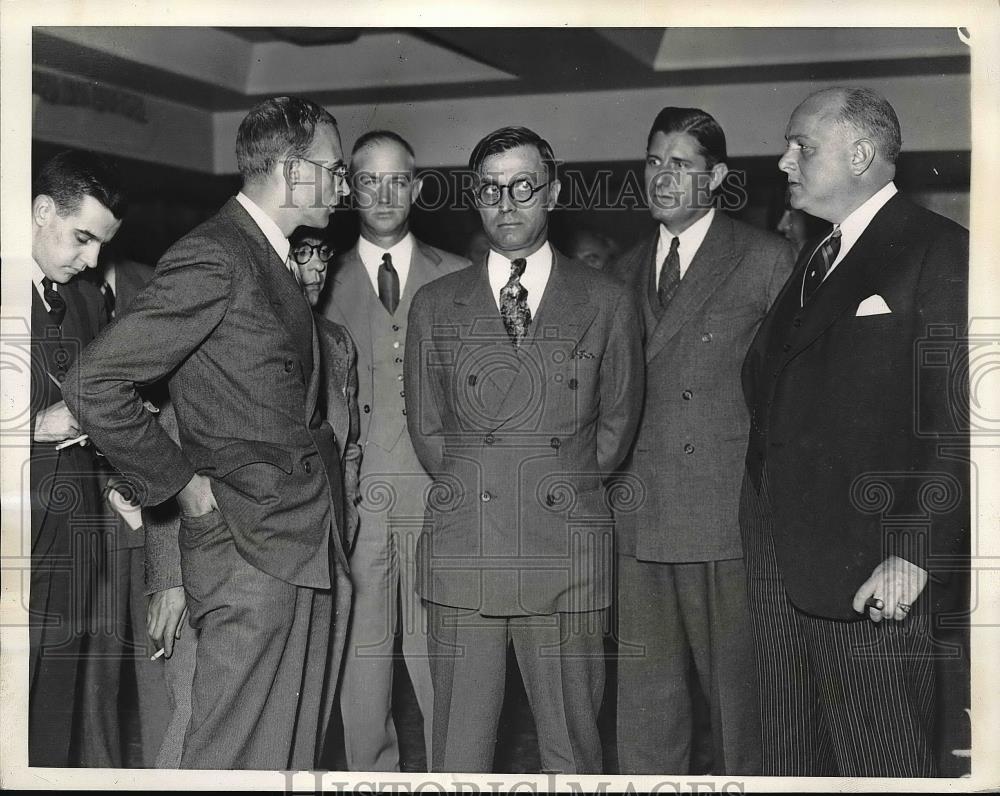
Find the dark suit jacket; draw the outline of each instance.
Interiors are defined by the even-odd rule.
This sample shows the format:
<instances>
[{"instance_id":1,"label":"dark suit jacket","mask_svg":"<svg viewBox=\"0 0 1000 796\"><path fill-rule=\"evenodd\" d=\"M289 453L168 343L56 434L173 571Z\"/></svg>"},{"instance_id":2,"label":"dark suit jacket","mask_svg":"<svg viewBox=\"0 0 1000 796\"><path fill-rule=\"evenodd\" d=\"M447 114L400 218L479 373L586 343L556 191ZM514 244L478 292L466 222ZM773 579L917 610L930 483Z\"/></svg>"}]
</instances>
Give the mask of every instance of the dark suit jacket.
<instances>
[{"instance_id":1,"label":"dark suit jacket","mask_svg":"<svg viewBox=\"0 0 1000 796\"><path fill-rule=\"evenodd\" d=\"M485 261L427 284L415 297L410 312L404 372L408 427L418 456L435 482L428 496L425 526L417 550L417 592L429 601L501 616L601 609L611 603L612 519L603 486L606 476L620 464L632 440L641 407L643 376L640 320L631 292L617 279L556 254L552 271L528 335L519 350L512 346L491 293Z\"/></svg>"},{"instance_id":2,"label":"dark suit jacket","mask_svg":"<svg viewBox=\"0 0 1000 796\"><path fill-rule=\"evenodd\" d=\"M631 511L621 507L616 516L618 551L644 560L674 563L731 559L743 556L738 523L739 496L750 419L740 389L740 369L754 334L792 270L795 255L790 245L778 236L744 224L717 211L708 232L662 317L654 311L656 263L658 227L608 269L635 290L645 319L646 392L642 420L626 470L641 486L645 501L635 501Z\"/></svg>"},{"instance_id":3,"label":"dark suit jacket","mask_svg":"<svg viewBox=\"0 0 1000 796\"><path fill-rule=\"evenodd\" d=\"M337 447L330 425L319 416L321 354L311 311L296 282L245 210L233 198L212 218L174 245L159 262L154 278L125 314L85 352L73 374L80 382L80 397L71 408L108 458L135 486L143 504L158 504L178 493L196 471L212 476L213 493L242 556L259 569L299 587L330 588L329 543L344 570L348 569L339 532L332 534L340 491ZM170 396L177 415L181 446L174 443L142 404L136 386L154 383L170 375ZM330 472L339 479L332 488Z\"/></svg>"},{"instance_id":4,"label":"dark suit jacket","mask_svg":"<svg viewBox=\"0 0 1000 796\"><path fill-rule=\"evenodd\" d=\"M834 619L857 619L851 605L854 593L883 559L895 553L945 579L949 556L968 556L969 526L966 373L962 368L967 312L968 233L965 229L896 195L885 205L805 308L799 308L801 280L809 255L819 241L806 247L788 284L757 333L743 368L743 388L753 418L746 468L757 485L766 466L778 563L789 599L802 611ZM859 303L876 294L882 296L892 313L857 317Z\"/></svg>"},{"instance_id":5,"label":"dark suit jacket","mask_svg":"<svg viewBox=\"0 0 1000 796\"><path fill-rule=\"evenodd\" d=\"M31 286L32 295L30 415L32 438L30 457L30 486L32 547L36 554L42 554L51 543L53 533L67 533L70 519L98 518L102 516L99 494L98 467L91 448L74 445L57 452L54 443L34 443L33 435L37 412L65 399L71 409L78 385L71 373L71 367L83 349L94 339L103 323L103 303L99 291L91 284L77 278L65 285L59 285L57 289L66 302L67 310L60 330L51 325L47 311L35 287Z\"/></svg>"}]
</instances>

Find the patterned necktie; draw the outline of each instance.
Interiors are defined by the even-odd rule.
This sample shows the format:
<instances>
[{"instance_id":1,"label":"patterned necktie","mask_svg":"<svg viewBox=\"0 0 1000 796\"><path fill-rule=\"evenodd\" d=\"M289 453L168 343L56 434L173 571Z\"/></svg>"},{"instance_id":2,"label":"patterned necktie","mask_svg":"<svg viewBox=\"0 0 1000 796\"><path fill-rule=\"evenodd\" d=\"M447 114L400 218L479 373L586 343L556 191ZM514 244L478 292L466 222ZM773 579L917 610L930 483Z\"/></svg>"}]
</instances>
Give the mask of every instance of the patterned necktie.
<instances>
[{"instance_id":1,"label":"patterned necktie","mask_svg":"<svg viewBox=\"0 0 1000 796\"><path fill-rule=\"evenodd\" d=\"M811 257L804 275L802 293L802 306L806 304L819 287L835 261L840 250L841 240L841 232L839 228L835 228L833 232L820 246Z\"/></svg>"},{"instance_id":2,"label":"patterned necktie","mask_svg":"<svg viewBox=\"0 0 1000 796\"><path fill-rule=\"evenodd\" d=\"M116 297L114 291L108 282L104 282L101 289L103 300L106 319L106 323L110 323L115 317L116 309Z\"/></svg>"},{"instance_id":3,"label":"patterned necktie","mask_svg":"<svg viewBox=\"0 0 1000 796\"><path fill-rule=\"evenodd\" d=\"M681 280L679 253L679 238L675 236L672 239L669 251L662 264L659 279L657 293L661 308L666 308L672 299L678 288Z\"/></svg>"},{"instance_id":4,"label":"patterned necktie","mask_svg":"<svg viewBox=\"0 0 1000 796\"><path fill-rule=\"evenodd\" d=\"M391 253L385 252L382 258L382 263L379 268L377 276L379 299L390 314L394 314L399 303L400 293L400 286L398 273L392 263Z\"/></svg>"},{"instance_id":5,"label":"patterned necktie","mask_svg":"<svg viewBox=\"0 0 1000 796\"><path fill-rule=\"evenodd\" d=\"M517 258L511 262L511 274L507 283L500 291L500 311L504 325L516 348L520 346L527 332L531 322L531 311L526 302L528 290L519 281L526 268L526 258Z\"/></svg>"},{"instance_id":6,"label":"patterned necktie","mask_svg":"<svg viewBox=\"0 0 1000 796\"><path fill-rule=\"evenodd\" d=\"M43 277L42 282L44 299L49 306L48 314L53 323L57 326L61 326L65 316L67 307L65 300L57 291L54 287L52 281L47 277Z\"/></svg>"}]
</instances>

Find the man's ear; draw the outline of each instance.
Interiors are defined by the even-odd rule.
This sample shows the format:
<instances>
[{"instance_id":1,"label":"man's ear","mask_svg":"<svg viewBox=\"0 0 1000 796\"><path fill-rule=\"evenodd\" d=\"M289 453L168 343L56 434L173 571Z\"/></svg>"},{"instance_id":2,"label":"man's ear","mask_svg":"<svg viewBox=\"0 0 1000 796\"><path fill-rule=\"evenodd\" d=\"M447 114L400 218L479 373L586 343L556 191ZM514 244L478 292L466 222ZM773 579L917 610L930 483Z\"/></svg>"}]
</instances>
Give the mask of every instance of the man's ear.
<instances>
[{"instance_id":1,"label":"man's ear","mask_svg":"<svg viewBox=\"0 0 1000 796\"><path fill-rule=\"evenodd\" d=\"M719 162L714 165L711 170L710 184L710 191L714 193L717 190L724 180L728 173L728 168L727 164L723 162Z\"/></svg>"},{"instance_id":2,"label":"man's ear","mask_svg":"<svg viewBox=\"0 0 1000 796\"><path fill-rule=\"evenodd\" d=\"M57 213L55 203L50 195L40 194L34 198L32 205L32 217L33 223L40 227L47 226L52 220Z\"/></svg>"},{"instance_id":3,"label":"man's ear","mask_svg":"<svg viewBox=\"0 0 1000 796\"><path fill-rule=\"evenodd\" d=\"M876 148L873 142L867 138L861 138L854 143L852 152L851 163L851 169L856 176L863 174L871 165L874 160L876 152Z\"/></svg>"},{"instance_id":4,"label":"man's ear","mask_svg":"<svg viewBox=\"0 0 1000 796\"><path fill-rule=\"evenodd\" d=\"M412 183L411 198L411 206L415 205L418 199L423 186L424 179L422 175L414 178Z\"/></svg>"},{"instance_id":5,"label":"man's ear","mask_svg":"<svg viewBox=\"0 0 1000 796\"><path fill-rule=\"evenodd\" d=\"M282 166L283 177L288 186L292 187L300 182L301 174L301 160L293 156L285 159Z\"/></svg>"},{"instance_id":6,"label":"man's ear","mask_svg":"<svg viewBox=\"0 0 1000 796\"><path fill-rule=\"evenodd\" d=\"M554 179L548 187L548 200L546 204L546 209L549 211L553 210L557 202L561 188L561 184L558 179Z\"/></svg>"}]
</instances>

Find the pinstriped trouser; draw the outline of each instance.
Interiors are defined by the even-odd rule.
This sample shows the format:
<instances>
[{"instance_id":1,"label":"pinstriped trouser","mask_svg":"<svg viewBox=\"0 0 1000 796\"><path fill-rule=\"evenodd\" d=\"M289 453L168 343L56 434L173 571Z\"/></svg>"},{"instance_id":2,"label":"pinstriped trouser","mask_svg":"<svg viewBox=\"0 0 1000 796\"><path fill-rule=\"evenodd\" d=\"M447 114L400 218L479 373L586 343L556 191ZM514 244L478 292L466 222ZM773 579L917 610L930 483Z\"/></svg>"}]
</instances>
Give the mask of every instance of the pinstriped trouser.
<instances>
[{"instance_id":1,"label":"pinstriped trouser","mask_svg":"<svg viewBox=\"0 0 1000 796\"><path fill-rule=\"evenodd\" d=\"M759 669L763 738L763 771L764 775L925 777L937 775L931 737L933 722L934 671L927 617L916 608L904 622L837 621L813 617L795 609L785 593L774 550L766 475L759 494L748 477L744 477L740 514L748 576L748 599Z\"/></svg>"}]
</instances>

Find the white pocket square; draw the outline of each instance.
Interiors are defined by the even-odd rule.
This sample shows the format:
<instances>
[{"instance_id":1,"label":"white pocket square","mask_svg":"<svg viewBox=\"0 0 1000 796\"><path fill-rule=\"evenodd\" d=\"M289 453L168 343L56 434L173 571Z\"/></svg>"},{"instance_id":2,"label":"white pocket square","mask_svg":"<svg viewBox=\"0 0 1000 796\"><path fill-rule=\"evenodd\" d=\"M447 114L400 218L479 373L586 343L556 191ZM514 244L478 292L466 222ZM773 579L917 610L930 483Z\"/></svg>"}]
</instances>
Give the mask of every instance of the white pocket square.
<instances>
[{"instance_id":1,"label":"white pocket square","mask_svg":"<svg viewBox=\"0 0 1000 796\"><path fill-rule=\"evenodd\" d=\"M855 314L856 317L886 314L891 314L891 310L882 297L878 294L874 294L865 299L859 304Z\"/></svg>"}]
</instances>

